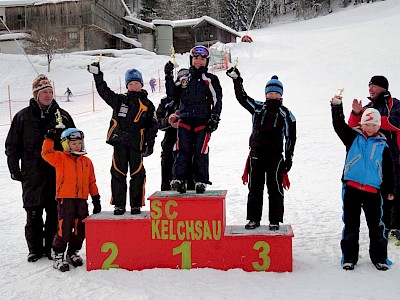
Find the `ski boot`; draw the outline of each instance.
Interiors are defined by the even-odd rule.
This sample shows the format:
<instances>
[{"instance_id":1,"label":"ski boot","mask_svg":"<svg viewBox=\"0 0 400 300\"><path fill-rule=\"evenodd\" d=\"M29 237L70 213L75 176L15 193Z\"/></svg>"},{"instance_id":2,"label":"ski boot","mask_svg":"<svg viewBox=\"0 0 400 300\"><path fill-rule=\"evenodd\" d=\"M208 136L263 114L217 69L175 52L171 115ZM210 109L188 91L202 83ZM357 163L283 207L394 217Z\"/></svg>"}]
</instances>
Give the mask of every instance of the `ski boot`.
<instances>
[{"instance_id":1,"label":"ski boot","mask_svg":"<svg viewBox=\"0 0 400 300\"><path fill-rule=\"evenodd\" d=\"M175 179L171 181L171 189L176 191L182 194L185 193L186 193L186 185L185 181L181 180L179 180Z\"/></svg>"},{"instance_id":2,"label":"ski boot","mask_svg":"<svg viewBox=\"0 0 400 300\"><path fill-rule=\"evenodd\" d=\"M124 206L115 206L114 211L114 215L122 215L124 214L126 210Z\"/></svg>"},{"instance_id":3,"label":"ski boot","mask_svg":"<svg viewBox=\"0 0 400 300\"><path fill-rule=\"evenodd\" d=\"M78 251L76 251L72 253L68 253L67 251L66 259L69 264L76 268L76 267L84 265L83 264L83 259L79 256Z\"/></svg>"},{"instance_id":4,"label":"ski boot","mask_svg":"<svg viewBox=\"0 0 400 300\"><path fill-rule=\"evenodd\" d=\"M205 192L206 190L206 186L208 186L204 183L200 182L196 182L195 185L195 190L197 194L201 194Z\"/></svg>"},{"instance_id":5,"label":"ski boot","mask_svg":"<svg viewBox=\"0 0 400 300\"><path fill-rule=\"evenodd\" d=\"M53 263L53 268L61 271L62 272L69 271L69 265L66 260L65 262L64 255L64 253L55 253Z\"/></svg>"},{"instance_id":6,"label":"ski boot","mask_svg":"<svg viewBox=\"0 0 400 300\"><path fill-rule=\"evenodd\" d=\"M260 226L260 222L252 221L251 220L245 225L245 229L250 230L252 230Z\"/></svg>"}]
</instances>

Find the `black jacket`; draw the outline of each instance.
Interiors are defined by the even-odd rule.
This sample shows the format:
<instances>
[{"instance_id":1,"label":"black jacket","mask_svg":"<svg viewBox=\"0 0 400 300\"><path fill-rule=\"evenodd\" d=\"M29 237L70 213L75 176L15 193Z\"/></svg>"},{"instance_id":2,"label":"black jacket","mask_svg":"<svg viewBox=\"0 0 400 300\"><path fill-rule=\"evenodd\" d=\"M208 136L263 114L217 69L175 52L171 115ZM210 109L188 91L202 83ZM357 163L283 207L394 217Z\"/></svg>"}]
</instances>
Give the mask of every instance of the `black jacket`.
<instances>
[{"instance_id":1,"label":"black jacket","mask_svg":"<svg viewBox=\"0 0 400 300\"><path fill-rule=\"evenodd\" d=\"M162 149L162 155L167 157L173 153L173 147L176 142L177 138L177 129L171 126L168 121L169 116L173 113L178 109L178 105L173 98L169 97L165 97L161 99L161 100L156 112L158 123L158 129L165 132L164 138L161 143Z\"/></svg>"},{"instance_id":2,"label":"black jacket","mask_svg":"<svg viewBox=\"0 0 400 300\"><path fill-rule=\"evenodd\" d=\"M41 153L44 137L49 128L54 128L56 124L56 118L55 114L58 108L62 116L64 125L68 128L76 127L70 115L64 110L59 107L54 99L52 103L47 110L43 111L35 100L31 98L29 106L21 110L14 116L5 144L5 152L7 156L8 167L11 174L22 173L23 201L24 207L30 207L43 204L41 194L51 192L44 189L45 183L50 180L54 180L54 196L55 194L55 171L53 167L43 160ZM62 150L60 143L56 143L56 150Z\"/></svg>"},{"instance_id":3,"label":"black jacket","mask_svg":"<svg viewBox=\"0 0 400 300\"><path fill-rule=\"evenodd\" d=\"M250 148L260 154L271 156L275 158L280 158L283 152L285 160L291 160L293 155L296 141L296 120L292 113L283 105L281 100L268 100L264 102L257 101L247 95L243 87L241 78L233 81L234 83L235 95L240 104L252 114L253 123L253 127L249 142Z\"/></svg>"},{"instance_id":4,"label":"black jacket","mask_svg":"<svg viewBox=\"0 0 400 300\"><path fill-rule=\"evenodd\" d=\"M202 68L196 69L192 67L189 70L188 80L175 87L173 93L176 100L180 102L179 109L179 118L187 118L210 119L211 114L220 116L222 108L222 89L219 80L217 76L207 72L207 68ZM167 81L166 86L169 85Z\"/></svg>"},{"instance_id":5,"label":"black jacket","mask_svg":"<svg viewBox=\"0 0 400 300\"><path fill-rule=\"evenodd\" d=\"M155 138L157 134L157 119L155 113L155 108L153 104L147 97L147 93L144 89L139 92L129 92L126 94L116 94L109 88L103 78L103 73L101 72L94 76L97 90L102 99L113 109L113 114L107 136L107 143L112 145L119 144L130 147L136 151L141 152L145 151L145 145L153 147L155 142Z\"/></svg>"}]
</instances>

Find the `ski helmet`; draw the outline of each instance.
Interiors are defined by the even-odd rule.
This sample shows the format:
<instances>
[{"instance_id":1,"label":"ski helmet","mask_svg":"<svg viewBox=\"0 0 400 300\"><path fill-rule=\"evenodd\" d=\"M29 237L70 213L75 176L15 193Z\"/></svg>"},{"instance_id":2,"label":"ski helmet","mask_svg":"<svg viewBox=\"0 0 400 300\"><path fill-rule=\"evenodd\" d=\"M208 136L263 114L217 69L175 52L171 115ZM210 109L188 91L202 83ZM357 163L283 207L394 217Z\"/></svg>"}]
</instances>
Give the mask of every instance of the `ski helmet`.
<instances>
[{"instance_id":1,"label":"ski helmet","mask_svg":"<svg viewBox=\"0 0 400 300\"><path fill-rule=\"evenodd\" d=\"M210 53L208 49L205 46L199 45L194 47L190 50L190 65L193 66L192 63L192 58L194 57L198 57L200 56L207 59L206 66L207 68L208 66L210 57Z\"/></svg>"},{"instance_id":2,"label":"ski helmet","mask_svg":"<svg viewBox=\"0 0 400 300\"><path fill-rule=\"evenodd\" d=\"M68 128L63 131L61 135L61 144L65 152L71 153L72 154L81 155L86 154L85 146L84 141L84 133L78 129L76 128ZM73 151L70 149L69 142L71 141L75 141L77 140L81 140L82 142L82 146L81 151Z\"/></svg>"}]
</instances>

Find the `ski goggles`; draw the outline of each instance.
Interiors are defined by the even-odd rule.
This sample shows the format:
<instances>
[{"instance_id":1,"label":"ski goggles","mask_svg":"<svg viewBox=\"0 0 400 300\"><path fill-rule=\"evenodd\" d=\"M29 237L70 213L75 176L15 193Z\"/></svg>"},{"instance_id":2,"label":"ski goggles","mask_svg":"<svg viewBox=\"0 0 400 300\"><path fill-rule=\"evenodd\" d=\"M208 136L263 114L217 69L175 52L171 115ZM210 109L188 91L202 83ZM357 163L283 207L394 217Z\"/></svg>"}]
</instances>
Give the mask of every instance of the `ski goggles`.
<instances>
[{"instance_id":1,"label":"ski goggles","mask_svg":"<svg viewBox=\"0 0 400 300\"><path fill-rule=\"evenodd\" d=\"M78 140L83 140L84 138L84 133L81 131L75 131L71 133L67 136L67 139L70 141L74 141L80 139Z\"/></svg>"},{"instance_id":2,"label":"ski goggles","mask_svg":"<svg viewBox=\"0 0 400 300\"><path fill-rule=\"evenodd\" d=\"M210 56L209 50L206 47L202 46L194 46L190 51L190 55L193 57L199 57L199 56L203 58L209 58Z\"/></svg>"}]
</instances>

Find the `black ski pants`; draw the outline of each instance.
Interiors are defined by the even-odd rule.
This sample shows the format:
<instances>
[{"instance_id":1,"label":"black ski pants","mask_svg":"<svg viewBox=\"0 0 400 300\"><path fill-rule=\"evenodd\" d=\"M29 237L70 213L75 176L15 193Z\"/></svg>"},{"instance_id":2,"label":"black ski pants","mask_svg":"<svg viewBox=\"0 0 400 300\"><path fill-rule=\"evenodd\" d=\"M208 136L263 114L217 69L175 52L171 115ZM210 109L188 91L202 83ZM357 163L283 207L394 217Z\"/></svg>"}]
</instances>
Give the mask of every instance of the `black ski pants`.
<instances>
[{"instance_id":1,"label":"black ski pants","mask_svg":"<svg viewBox=\"0 0 400 300\"><path fill-rule=\"evenodd\" d=\"M57 203L54 198L45 200L43 205L39 205L31 207L26 207L25 210L27 215L25 229L25 236L30 254L45 254L51 252L52 244L55 235L57 230ZM46 218L44 223L43 219L43 211L47 212L46 213Z\"/></svg>"},{"instance_id":2,"label":"black ski pants","mask_svg":"<svg viewBox=\"0 0 400 300\"><path fill-rule=\"evenodd\" d=\"M369 240L370 238L369 250L370 258L373 264L380 263L386 263L387 253L387 246L388 242L384 232L384 224L382 220L382 204L383 202L380 193L369 193L350 186L345 186L343 198L343 219L344 225L343 234L341 242L341 246L343 257L343 263L352 262L350 263L356 264L358 260L359 248L359 242L360 220L361 210L363 208L369 232Z\"/></svg>"},{"instance_id":3,"label":"black ski pants","mask_svg":"<svg viewBox=\"0 0 400 300\"><path fill-rule=\"evenodd\" d=\"M396 194L394 199L393 200L389 200L385 199L384 202L384 222L388 230L393 229L399 229L400 231L400 164L395 164L396 188Z\"/></svg>"},{"instance_id":4,"label":"black ski pants","mask_svg":"<svg viewBox=\"0 0 400 300\"><path fill-rule=\"evenodd\" d=\"M175 146L176 155L173 167L173 179L175 179L187 181L190 173L190 166L192 165L194 178L195 182L200 182L210 184L209 179L209 150L208 143L211 136L209 132L206 131L207 119L186 118L178 120L177 142Z\"/></svg>"},{"instance_id":5,"label":"black ski pants","mask_svg":"<svg viewBox=\"0 0 400 300\"><path fill-rule=\"evenodd\" d=\"M261 221L263 208L263 203L264 185L266 182L269 202L269 219L270 223L279 224L279 222L283 222L284 206L284 197L282 181L283 164L283 156L275 157L268 155L261 155L252 150L250 151L249 170L249 190L247 206L247 220L254 221Z\"/></svg>"},{"instance_id":6,"label":"black ski pants","mask_svg":"<svg viewBox=\"0 0 400 300\"><path fill-rule=\"evenodd\" d=\"M68 253L72 254L81 249L85 236L85 226L83 221L89 214L87 201L84 199L67 198L63 199L57 199L58 205L58 226L57 233L54 238L53 244L53 248L56 253L64 253L68 244Z\"/></svg>"},{"instance_id":7,"label":"black ski pants","mask_svg":"<svg viewBox=\"0 0 400 300\"><path fill-rule=\"evenodd\" d=\"M175 156L172 151L162 151L161 158L161 191L167 191L171 190L170 180L171 181L173 177L172 171L175 158ZM194 190L195 186L194 184L192 164L190 163L188 167L188 175L186 176L187 180L187 189L190 190Z\"/></svg>"},{"instance_id":8,"label":"black ski pants","mask_svg":"<svg viewBox=\"0 0 400 300\"><path fill-rule=\"evenodd\" d=\"M130 177L129 189L130 203L130 207L142 207L144 204L144 199L145 191L144 193L146 175L144 166L143 165L143 161L142 154L129 147L121 145L114 145L114 150L111 171L112 205L126 207L127 187L127 177L128 167L129 165Z\"/></svg>"}]
</instances>

